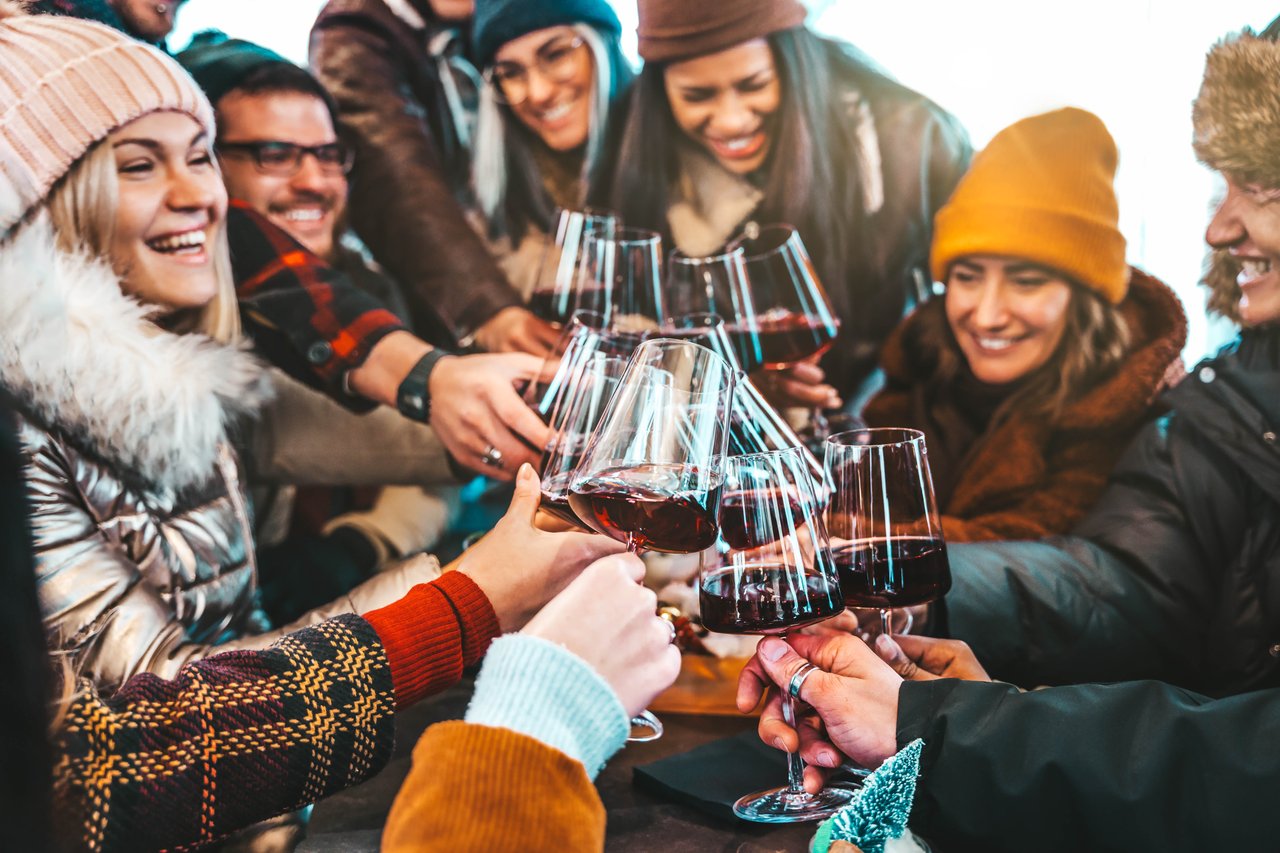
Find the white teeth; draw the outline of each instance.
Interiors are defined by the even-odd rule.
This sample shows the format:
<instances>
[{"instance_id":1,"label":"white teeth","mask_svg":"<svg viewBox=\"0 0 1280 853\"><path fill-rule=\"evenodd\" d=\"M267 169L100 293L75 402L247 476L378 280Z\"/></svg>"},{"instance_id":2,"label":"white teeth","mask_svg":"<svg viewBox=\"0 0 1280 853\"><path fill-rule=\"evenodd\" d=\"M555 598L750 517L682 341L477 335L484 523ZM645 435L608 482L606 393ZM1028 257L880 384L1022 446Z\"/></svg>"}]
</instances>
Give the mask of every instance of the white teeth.
<instances>
[{"instance_id":1,"label":"white teeth","mask_svg":"<svg viewBox=\"0 0 1280 853\"><path fill-rule=\"evenodd\" d=\"M147 241L148 246L156 251L169 253L203 247L206 241L206 233L202 230L195 230L170 236Z\"/></svg>"},{"instance_id":2,"label":"white teeth","mask_svg":"<svg viewBox=\"0 0 1280 853\"><path fill-rule=\"evenodd\" d=\"M1262 276L1268 273L1271 268L1271 264L1269 260L1250 259L1241 261L1241 270L1237 278L1237 284L1244 284Z\"/></svg>"},{"instance_id":3,"label":"white teeth","mask_svg":"<svg viewBox=\"0 0 1280 853\"><path fill-rule=\"evenodd\" d=\"M983 348L991 350L1003 350L1013 345L1015 341L1008 339L986 338L978 337L977 341Z\"/></svg>"},{"instance_id":4,"label":"white teeth","mask_svg":"<svg viewBox=\"0 0 1280 853\"><path fill-rule=\"evenodd\" d=\"M718 143L730 151L734 152L743 150L747 148L753 140L754 136L742 137L730 140L723 140Z\"/></svg>"},{"instance_id":5,"label":"white teeth","mask_svg":"<svg viewBox=\"0 0 1280 853\"><path fill-rule=\"evenodd\" d=\"M290 221L305 222L311 222L318 221L324 217L325 213L321 208L308 207L310 208L295 208L285 212L284 218Z\"/></svg>"},{"instance_id":6,"label":"white teeth","mask_svg":"<svg viewBox=\"0 0 1280 853\"><path fill-rule=\"evenodd\" d=\"M568 114L572 106L572 102L567 102L547 110L541 112L541 120L549 122L553 122L563 118Z\"/></svg>"}]
</instances>

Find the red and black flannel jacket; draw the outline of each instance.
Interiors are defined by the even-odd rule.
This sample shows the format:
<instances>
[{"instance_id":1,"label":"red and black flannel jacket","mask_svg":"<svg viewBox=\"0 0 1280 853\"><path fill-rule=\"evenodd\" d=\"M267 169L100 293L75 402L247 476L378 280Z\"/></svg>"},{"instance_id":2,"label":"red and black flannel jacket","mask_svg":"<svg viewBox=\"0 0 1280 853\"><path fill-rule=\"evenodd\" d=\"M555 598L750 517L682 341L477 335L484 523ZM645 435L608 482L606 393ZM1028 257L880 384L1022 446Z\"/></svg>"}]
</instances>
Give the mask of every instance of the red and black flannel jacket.
<instances>
[{"instance_id":1,"label":"red and black flannel jacket","mask_svg":"<svg viewBox=\"0 0 1280 853\"><path fill-rule=\"evenodd\" d=\"M358 287L344 274L332 268L244 202L232 200L227 219L233 271L243 324L262 356L298 380L322 391L347 407L358 410L372 408L375 404L345 392L343 378L346 372L361 365L375 344L390 332L406 329L403 323L375 298Z\"/></svg>"}]
</instances>

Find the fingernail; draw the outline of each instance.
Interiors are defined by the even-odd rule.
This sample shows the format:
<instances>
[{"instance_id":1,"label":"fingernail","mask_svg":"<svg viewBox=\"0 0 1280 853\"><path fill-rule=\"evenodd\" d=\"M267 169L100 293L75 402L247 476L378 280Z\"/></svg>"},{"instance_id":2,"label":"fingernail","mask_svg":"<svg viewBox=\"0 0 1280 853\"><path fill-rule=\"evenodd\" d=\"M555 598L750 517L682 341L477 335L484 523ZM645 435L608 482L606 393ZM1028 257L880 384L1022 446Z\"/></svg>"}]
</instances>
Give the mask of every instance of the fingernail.
<instances>
[{"instance_id":1,"label":"fingernail","mask_svg":"<svg viewBox=\"0 0 1280 853\"><path fill-rule=\"evenodd\" d=\"M877 650L891 657L896 658L902 655L901 649L896 642L893 641L889 635L881 634L874 640Z\"/></svg>"},{"instance_id":2,"label":"fingernail","mask_svg":"<svg viewBox=\"0 0 1280 853\"><path fill-rule=\"evenodd\" d=\"M761 655L768 661L775 662L781 658L786 652L786 644L778 640L768 639L761 644Z\"/></svg>"},{"instance_id":3,"label":"fingernail","mask_svg":"<svg viewBox=\"0 0 1280 853\"><path fill-rule=\"evenodd\" d=\"M833 767L837 766L838 762L836 754L829 750L820 750L817 756L818 763L826 767Z\"/></svg>"},{"instance_id":4,"label":"fingernail","mask_svg":"<svg viewBox=\"0 0 1280 853\"><path fill-rule=\"evenodd\" d=\"M526 479L533 474L532 466L526 462L522 463L518 471L518 477L522 479Z\"/></svg>"}]
</instances>

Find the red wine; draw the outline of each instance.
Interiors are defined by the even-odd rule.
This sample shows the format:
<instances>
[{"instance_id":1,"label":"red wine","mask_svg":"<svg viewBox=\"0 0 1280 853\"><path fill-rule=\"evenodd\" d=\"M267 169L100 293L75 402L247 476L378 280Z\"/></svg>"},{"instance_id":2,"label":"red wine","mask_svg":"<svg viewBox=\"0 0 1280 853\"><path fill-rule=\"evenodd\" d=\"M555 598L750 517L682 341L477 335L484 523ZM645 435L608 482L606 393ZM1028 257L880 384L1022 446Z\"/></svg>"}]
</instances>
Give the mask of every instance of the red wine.
<instances>
[{"instance_id":1,"label":"red wine","mask_svg":"<svg viewBox=\"0 0 1280 853\"><path fill-rule=\"evenodd\" d=\"M603 288L599 286L574 290L536 290L531 293L527 306L534 315L549 322L564 324L568 322L576 310L583 309L601 310L606 307Z\"/></svg>"},{"instance_id":2,"label":"red wine","mask_svg":"<svg viewBox=\"0 0 1280 853\"><path fill-rule=\"evenodd\" d=\"M747 371L762 367L769 369L779 369L788 367L803 360L823 354L833 344L840 323L833 318L829 323L819 318L783 310L770 312L757 318L752 322L725 326L737 342L740 358Z\"/></svg>"},{"instance_id":3,"label":"red wine","mask_svg":"<svg viewBox=\"0 0 1280 853\"><path fill-rule=\"evenodd\" d=\"M847 605L853 607L878 608L895 608L925 603L939 598L950 589L951 580L945 542L939 538L905 537L866 543L854 543L832 550Z\"/></svg>"},{"instance_id":4,"label":"red wine","mask_svg":"<svg viewBox=\"0 0 1280 853\"><path fill-rule=\"evenodd\" d=\"M780 538L806 522L807 515L802 508L800 498L794 491L774 488L728 492L721 499L721 535L730 548L740 550L759 548Z\"/></svg>"},{"instance_id":5,"label":"red wine","mask_svg":"<svg viewBox=\"0 0 1280 853\"><path fill-rule=\"evenodd\" d=\"M544 490L541 496L540 507L555 516L568 523L578 527L586 527L573 511L566 496L562 494L551 496Z\"/></svg>"},{"instance_id":6,"label":"red wine","mask_svg":"<svg viewBox=\"0 0 1280 853\"><path fill-rule=\"evenodd\" d=\"M778 633L828 618L842 611L844 603L834 578L827 578L817 571L777 565L764 564L721 569L703 576L700 588L701 618L706 629L722 633Z\"/></svg>"},{"instance_id":7,"label":"red wine","mask_svg":"<svg viewBox=\"0 0 1280 853\"><path fill-rule=\"evenodd\" d=\"M709 547L717 537L718 487L707 490L693 490L686 481L694 481L698 471L687 466L667 465L646 465L632 468L606 470L569 492L568 501L575 514L591 528L620 541L632 543L637 549L671 553L693 553Z\"/></svg>"}]
</instances>

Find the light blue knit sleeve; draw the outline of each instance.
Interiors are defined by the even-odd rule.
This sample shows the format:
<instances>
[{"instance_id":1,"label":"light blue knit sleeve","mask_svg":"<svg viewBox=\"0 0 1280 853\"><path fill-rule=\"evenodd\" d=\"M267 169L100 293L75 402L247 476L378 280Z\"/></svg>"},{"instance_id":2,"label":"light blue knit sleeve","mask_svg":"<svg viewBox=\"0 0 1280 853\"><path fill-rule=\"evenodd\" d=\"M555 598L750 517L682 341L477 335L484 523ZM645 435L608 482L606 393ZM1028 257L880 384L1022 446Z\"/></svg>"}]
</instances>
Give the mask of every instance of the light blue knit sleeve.
<instances>
[{"instance_id":1,"label":"light blue knit sleeve","mask_svg":"<svg viewBox=\"0 0 1280 853\"><path fill-rule=\"evenodd\" d=\"M535 738L581 762L592 780L615 752L622 747L630 731L627 713L611 687L589 664L565 648L542 639L520 634L507 634L494 641L487 652L465 718L467 722L507 728Z\"/></svg>"}]
</instances>

